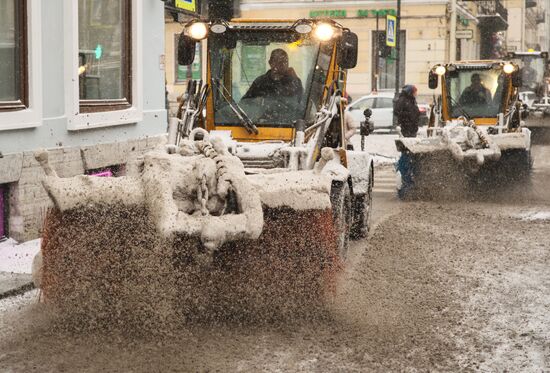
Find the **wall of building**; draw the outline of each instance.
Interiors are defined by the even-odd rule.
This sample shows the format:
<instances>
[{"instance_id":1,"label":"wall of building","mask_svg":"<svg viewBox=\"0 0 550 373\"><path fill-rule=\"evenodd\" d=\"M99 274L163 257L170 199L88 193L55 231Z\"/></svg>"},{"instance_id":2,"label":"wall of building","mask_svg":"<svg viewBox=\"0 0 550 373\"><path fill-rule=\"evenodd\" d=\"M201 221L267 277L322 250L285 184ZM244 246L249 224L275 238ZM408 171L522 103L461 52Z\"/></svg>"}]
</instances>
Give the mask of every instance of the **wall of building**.
<instances>
[{"instance_id":1,"label":"wall of building","mask_svg":"<svg viewBox=\"0 0 550 373\"><path fill-rule=\"evenodd\" d=\"M133 96L132 107L125 111L93 115L80 114L73 105L75 96L78 105L78 91L74 79L79 64L73 64L77 52L74 48L74 36L78 37L78 31L74 27L75 6L79 3L72 0L48 0L47 4L40 0L29 0L29 50L31 82L31 111L34 118L28 123L20 120L11 113L0 112L0 151L3 156L0 160L0 184L7 184L10 188L9 219L11 236L19 240L37 237L45 210L49 204L40 184L43 173L33 157L33 151L46 148L51 151L54 166L62 176L67 177L84 173L88 169L124 164L134 156L158 144L160 135L166 132L166 118L164 86L165 75L162 60L164 53L164 4L157 0L132 0L133 13L132 52ZM98 154L97 162L85 154Z\"/></svg>"},{"instance_id":2,"label":"wall of building","mask_svg":"<svg viewBox=\"0 0 550 373\"><path fill-rule=\"evenodd\" d=\"M526 8L526 0L506 0L505 5L509 12L507 36L506 41L508 50L513 51L524 51L530 49L550 50L550 0L538 0L535 7Z\"/></svg>"}]
</instances>

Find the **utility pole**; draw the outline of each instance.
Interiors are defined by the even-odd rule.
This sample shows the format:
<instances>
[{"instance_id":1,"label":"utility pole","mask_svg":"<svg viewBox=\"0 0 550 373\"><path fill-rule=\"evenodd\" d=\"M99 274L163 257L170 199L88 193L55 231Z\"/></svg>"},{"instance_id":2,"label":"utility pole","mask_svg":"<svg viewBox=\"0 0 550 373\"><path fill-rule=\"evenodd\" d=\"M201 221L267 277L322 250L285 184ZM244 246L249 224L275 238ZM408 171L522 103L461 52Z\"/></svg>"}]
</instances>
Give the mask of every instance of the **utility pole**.
<instances>
[{"instance_id":1,"label":"utility pole","mask_svg":"<svg viewBox=\"0 0 550 373\"><path fill-rule=\"evenodd\" d=\"M380 43L381 37L380 39L379 22L379 13L377 10L376 15L376 37L375 58L375 62L374 87L375 91L379 91L379 71L380 49Z\"/></svg>"},{"instance_id":2,"label":"utility pole","mask_svg":"<svg viewBox=\"0 0 550 373\"><path fill-rule=\"evenodd\" d=\"M448 57L449 61L447 62L452 62L456 60L456 52L457 48L456 41L456 30L457 22L456 24L457 14L457 0L450 0L450 31L449 50Z\"/></svg>"},{"instance_id":3,"label":"utility pole","mask_svg":"<svg viewBox=\"0 0 550 373\"><path fill-rule=\"evenodd\" d=\"M396 47L395 45L396 53L395 66L396 70L395 75L395 92L393 102L393 124L394 128L398 126L397 119L395 112L395 107L399 96L400 86L400 32L401 24L400 26L401 16L401 0L397 0L397 9L396 20L395 35Z\"/></svg>"}]
</instances>

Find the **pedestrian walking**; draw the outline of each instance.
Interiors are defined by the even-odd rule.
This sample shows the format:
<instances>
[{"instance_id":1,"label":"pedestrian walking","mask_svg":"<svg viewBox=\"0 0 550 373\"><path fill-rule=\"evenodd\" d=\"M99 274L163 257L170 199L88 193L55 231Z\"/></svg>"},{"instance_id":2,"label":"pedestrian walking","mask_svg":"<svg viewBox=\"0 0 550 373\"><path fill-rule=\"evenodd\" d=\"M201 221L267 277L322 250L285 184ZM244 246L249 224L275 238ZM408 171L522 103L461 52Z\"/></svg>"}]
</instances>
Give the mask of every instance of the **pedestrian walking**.
<instances>
[{"instance_id":1,"label":"pedestrian walking","mask_svg":"<svg viewBox=\"0 0 550 373\"><path fill-rule=\"evenodd\" d=\"M401 128L401 131L404 137L416 137L418 130L418 125L420 113L416 100L417 92L417 88L413 85L405 85L402 89L395 106L395 114L397 118L397 121Z\"/></svg>"}]
</instances>

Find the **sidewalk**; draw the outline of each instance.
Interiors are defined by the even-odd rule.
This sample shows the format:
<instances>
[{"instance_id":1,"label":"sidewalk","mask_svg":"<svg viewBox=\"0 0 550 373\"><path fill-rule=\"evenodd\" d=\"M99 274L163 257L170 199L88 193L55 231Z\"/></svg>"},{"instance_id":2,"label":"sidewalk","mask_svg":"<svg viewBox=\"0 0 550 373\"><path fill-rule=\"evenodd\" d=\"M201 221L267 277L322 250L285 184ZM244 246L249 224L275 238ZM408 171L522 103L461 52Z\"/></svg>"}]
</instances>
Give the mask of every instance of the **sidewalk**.
<instances>
[{"instance_id":1,"label":"sidewalk","mask_svg":"<svg viewBox=\"0 0 550 373\"><path fill-rule=\"evenodd\" d=\"M23 293L34 288L31 275L32 271L32 264L34 257L38 252L40 248L40 239L26 242L19 244L13 239L9 239L0 243L0 299Z\"/></svg>"},{"instance_id":2,"label":"sidewalk","mask_svg":"<svg viewBox=\"0 0 550 373\"><path fill-rule=\"evenodd\" d=\"M383 134L375 133L365 137L365 151L372 155L375 166L386 165L394 165L400 155L395 146L395 139L399 137L394 134ZM361 136L355 134L350 140L351 144L353 144L355 150L361 150Z\"/></svg>"}]
</instances>

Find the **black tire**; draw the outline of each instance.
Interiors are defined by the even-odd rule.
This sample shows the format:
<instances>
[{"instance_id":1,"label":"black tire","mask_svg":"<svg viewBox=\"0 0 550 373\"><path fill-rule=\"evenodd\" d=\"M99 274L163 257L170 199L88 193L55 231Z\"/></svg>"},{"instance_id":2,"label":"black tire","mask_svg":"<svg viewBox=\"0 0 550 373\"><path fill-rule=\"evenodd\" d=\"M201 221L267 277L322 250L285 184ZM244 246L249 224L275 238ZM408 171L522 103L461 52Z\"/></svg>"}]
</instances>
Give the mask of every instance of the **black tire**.
<instances>
[{"instance_id":1,"label":"black tire","mask_svg":"<svg viewBox=\"0 0 550 373\"><path fill-rule=\"evenodd\" d=\"M349 186L347 182L342 182L334 181L332 184L331 197L331 201L333 212L333 220L337 238L337 249L340 257L345 260L349 246L350 229L351 219L351 198Z\"/></svg>"},{"instance_id":2,"label":"black tire","mask_svg":"<svg viewBox=\"0 0 550 373\"><path fill-rule=\"evenodd\" d=\"M370 230L370 221L372 213L372 193L374 178L374 173L371 168L371 171L367 193L354 196L353 203L354 222L351 228L351 239L357 239L366 238Z\"/></svg>"}]
</instances>

